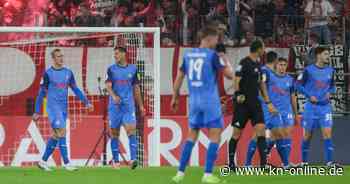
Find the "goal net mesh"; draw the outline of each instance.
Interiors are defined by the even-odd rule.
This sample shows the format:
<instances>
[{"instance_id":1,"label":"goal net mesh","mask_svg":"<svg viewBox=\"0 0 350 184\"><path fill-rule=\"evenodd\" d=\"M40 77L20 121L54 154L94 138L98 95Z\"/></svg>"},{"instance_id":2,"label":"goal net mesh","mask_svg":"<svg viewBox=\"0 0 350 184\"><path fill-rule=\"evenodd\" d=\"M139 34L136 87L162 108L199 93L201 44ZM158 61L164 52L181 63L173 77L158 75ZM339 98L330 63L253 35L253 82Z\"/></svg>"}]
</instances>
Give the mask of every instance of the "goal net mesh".
<instances>
[{"instance_id":1,"label":"goal net mesh","mask_svg":"<svg viewBox=\"0 0 350 184\"><path fill-rule=\"evenodd\" d=\"M95 108L95 112L89 113L83 104L74 95L72 91L69 91L67 130L67 143L70 150L76 146L73 144L79 144L79 140L74 140L73 132L81 126L90 126L84 125L87 115L96 115L95 124L103 124L102 115L105 107L102 103L103 101L101 97L105 87L104 83L107 69L110 65L115 64L113 47L118 46L122 46L127 48L127 62L137 65L139 78L141 83L141 89L147 118L153 118L154 114L154 88L153 37L153 33L131 32L89 33L80 33L74 32L70 33L0 33L0 77L1 81L0 96L0 115L11 116L30 116L33 112L34 104L39 88L40 81L45 70L51 67L52 61L50 53L53 49L60 48L63 54L65 66L73 71L78 87L85 92L88 98ZM24 140L28 140L28 147L27 152L34 154L32 162L21 163L20 165L33 165L40 159L44 148L32 143L33 137L32 133L27 131L16 135L17 137L8 153L0 155L1 162L5 165L13 165L13 156L20 145ZM52 130L48 121L45 109L46 101L44 100L43 108L42 112L44 116L34 125L38 128L45 144L52 134ZM137 131L138 143L138 159L140 164L144 166L147 162L143 144L143 127L144 119L138 116ZM129 152L126 134L123 129L121 132L121 153L123 158L129 159ZM102 141L88 165L102 165L102 145ZM83 165L96 143L91 141L82 155L79 155L80 161L75 165ZM112 159L109 140L107 143L107 161ZM102 133L102 126L96 126L101 128L100 132ZM86 134L87 138L92 135ZM99 133L93 136L100 136Z\"/></svg>"}]
</instances>

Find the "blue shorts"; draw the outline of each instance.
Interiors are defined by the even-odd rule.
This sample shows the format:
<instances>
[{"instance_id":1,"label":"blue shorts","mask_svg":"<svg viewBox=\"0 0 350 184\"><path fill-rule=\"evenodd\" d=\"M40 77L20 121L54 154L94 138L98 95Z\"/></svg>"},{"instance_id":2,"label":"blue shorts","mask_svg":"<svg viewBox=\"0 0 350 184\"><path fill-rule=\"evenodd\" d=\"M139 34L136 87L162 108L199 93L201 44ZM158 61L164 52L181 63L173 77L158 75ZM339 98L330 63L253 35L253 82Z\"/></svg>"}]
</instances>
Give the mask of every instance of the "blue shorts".
<instances>
[{"instance_id":1,"label":"blue shorts","mask_svg":"<svg viewBox=\"0 0 350 184\"><path fill-rule=\"evenodd\" d=\"M67 110L63 110L59 108L51 108L49 107L47 108L48 118L52 128L54 129L61 128L66 128Z\"/></svg>"},{"instance_id":2,"label":"blue shorts","mask_svg":"<svg viewBox=\"0 0 350 184\"><path fill-rule=\"evenodd\" d=\"M222 105L214 104L215 105L207 104L201 105L190 105L189 116L189 127L193 129L208 128L223 128L224 123L222 115L221 106Z\"/></svg>"},{"instance_id":3,"label":"blue shorts","mask_svg":"<svg viewBox=\"0 0 350 184\"><path fill-rule=\"evenodd\" d=\"M269 112L266 117L265 115L266 121L266 127L267 129L282 128L287 128L291 126L293 126L294 122L293 114L291 113L286 112L282 112L275 115L271 115Z\"/></svg>"},{"instance_id":4,"label":"blue shorts","mask_svg":"<svg viewBox=\"0 0 350 184\"><path fill-rule=\"evenodd\" d=\"M120 105L110 104L108 109L109 121L110 128L119 128L124 124L136 124L136 118L135 109L134 105Z\"/></svg>"},{"instance_id":5,"label":"blue shorts","mask_svg":"<svg viewBox=\"0 0 350 184\"><path fill-rule=\"evenodd\" d=\"M331 128L333 124L332 113L332 109L331 104L323 105L315 105L308 102L306 102L304 108L303 116L302 121L302 126L305 130L310 131L317 128Z\"/></svg>"}]
</instances>

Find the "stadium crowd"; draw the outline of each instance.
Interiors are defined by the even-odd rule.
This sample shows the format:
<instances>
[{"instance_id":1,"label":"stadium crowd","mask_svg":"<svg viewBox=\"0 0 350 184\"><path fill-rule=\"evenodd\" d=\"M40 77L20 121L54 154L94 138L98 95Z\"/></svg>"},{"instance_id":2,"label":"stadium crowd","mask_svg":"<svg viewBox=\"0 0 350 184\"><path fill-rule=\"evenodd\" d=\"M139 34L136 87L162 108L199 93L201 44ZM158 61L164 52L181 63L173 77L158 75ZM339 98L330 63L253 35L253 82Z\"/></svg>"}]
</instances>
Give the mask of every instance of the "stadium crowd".
<instances>
[{"instance_id":1,"label":"stadium crowd","mask_svg":"<svg viewBox=\"0 0 350 184\"><path fill-rule=\"evenodd\" d=\"M216 20L225 31L225 44L230 46L247 45L256 36L262 37L267 44L284 47L300 43L304 43L308 40L316 40L322 43L343 43L345 39L349 45L350 24L349 20L350 0L27 0L0 0L0 25L5 26L99 26L115 27L126 26L156 26L161 27L161 44L169 46L177 44L190 45L196 41L196 32L210 20ZM316 21L326 20L328 34L324 34L324 29L313 29L306 24L308 16ZM304 14L308 8L309 15ZM331 7L335 12L329 11Z\"/></svg>"}]
</instances>

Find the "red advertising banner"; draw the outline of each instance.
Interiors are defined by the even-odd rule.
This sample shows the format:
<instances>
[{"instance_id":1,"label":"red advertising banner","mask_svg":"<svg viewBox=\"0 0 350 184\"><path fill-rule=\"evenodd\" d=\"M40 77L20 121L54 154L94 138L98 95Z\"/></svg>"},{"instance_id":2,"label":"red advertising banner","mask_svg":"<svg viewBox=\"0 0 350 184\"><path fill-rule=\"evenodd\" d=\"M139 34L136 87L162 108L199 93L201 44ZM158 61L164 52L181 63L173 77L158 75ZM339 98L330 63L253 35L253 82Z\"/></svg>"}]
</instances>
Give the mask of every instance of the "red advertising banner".
<instances>
[{"instance_id":1,"label":"red advertising banner","mask_svg":"<svg viewBox=\"0 0 350 184\"><path fill-rule=\"evenodd\" d=\"M22 166L31 165L40 160L45 148L46 142L51 133L50 126L46 120L36 123L32 121L30 117L22 116L0 116L0 166ZM161 117L160 126L160 137L159 144L152 144L154 137L154 124L150 123L151 120L146 118L145 128L143 136L144 144L144 161L152 166L151 160L152 154L158 154L161 166L170 165L174 166L178 165L183 142L185 141L188 130L187 125L187 117L183 116L167 116ZM103 122L101 116L85 116L77 123L68 123L67 132L67 139L69 150L69 154L73 164L83 166L87 160L103 129ZM206 131L202 131L199 136L198 142L194 148L190 162L190 165L195 166L203 165L205 161L206 151L209 141ZM223 130L218 159L216 165L224 165L227 161L227 143L232 134L232 128L229 124L231 120L231 116L225 116L225 127ZM244 131L239 143L237 156L237 160L240 165L244 162L248 143L252 133L252 128L249 124ZM293 136L291 161L297 163L300 159L300 147L302 132L300 127L296 126L293 132ZM126 134L123 130L121 133L121 154L128 159L128 142ZM100 144L95 155L88 165L97 165L101 164L102 156L102 144ZM50 165L60 165L61 162L58 150L56 150L52 159L49 160ZM276 151L273 151L270 162L277 165L280 161ZM107 144L107 160L112 158L110 150L109 141ZM257 163L258 158L257 153L253 163ZM155 149L158 145L159 149ZM159 150L159 152L154 151Z\"/></svg>"}]
</instances>

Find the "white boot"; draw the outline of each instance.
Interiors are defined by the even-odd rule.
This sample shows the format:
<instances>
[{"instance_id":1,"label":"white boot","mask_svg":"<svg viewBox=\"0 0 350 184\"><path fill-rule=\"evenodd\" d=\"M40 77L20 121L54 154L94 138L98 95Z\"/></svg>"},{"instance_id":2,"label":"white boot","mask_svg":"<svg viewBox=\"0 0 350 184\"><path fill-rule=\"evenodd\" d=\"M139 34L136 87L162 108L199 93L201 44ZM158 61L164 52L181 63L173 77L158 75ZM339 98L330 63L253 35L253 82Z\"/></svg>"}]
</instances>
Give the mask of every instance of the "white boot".
<instances>
[{"instance_id":1,"label":"white boot","mask_svg":"<svg viewBox=\"0 0 350 184\"><path fill-rule=\"evenodd\" d=\"M39 168L45 171L52 171L52 169L50 169L47 163L48 162L46 162L42 160L38 162L37 165Z\"/></svg>"}]
</instances>

